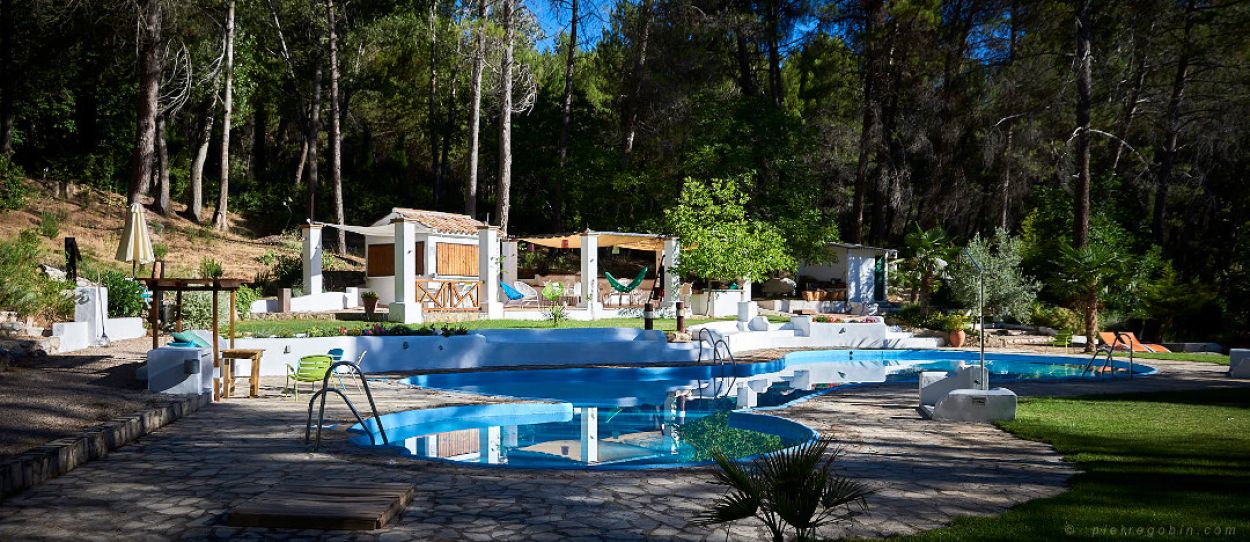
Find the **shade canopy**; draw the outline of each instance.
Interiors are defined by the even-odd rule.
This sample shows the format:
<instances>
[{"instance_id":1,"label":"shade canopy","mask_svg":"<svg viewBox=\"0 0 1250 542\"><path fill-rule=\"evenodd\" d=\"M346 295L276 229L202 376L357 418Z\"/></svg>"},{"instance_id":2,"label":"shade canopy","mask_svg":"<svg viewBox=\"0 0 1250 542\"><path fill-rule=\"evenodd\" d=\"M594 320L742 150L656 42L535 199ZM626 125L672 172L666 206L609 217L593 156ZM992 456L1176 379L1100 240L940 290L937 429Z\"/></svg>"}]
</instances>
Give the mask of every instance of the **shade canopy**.
<instances>
[{"instance_id":1,"label":"shade canopy","mask_svg":"<svg viewBox=\"0 0 1250 542\"><path fill-rule=\"evenodd\" d=\"M581 238L585 235L595 235L598 239L598 247L603 248L618 247L627 249L659 252L663 250L665 241L672 236L659 234L595 231L588 231L575 233L520 237L516 237L512 240L529 242L541 246L556 248L581 249Z\"/></svg>"},{"instance_id":2,"label":"shade canopy","mask_svg":"<svg viewBox=\"0 0 1250 542\"><path fill-rule=\"evenodd\" d=\"M140 264L145 264L153 262L155 258L142 204L132 203L128 211L121 239L116 256L116 260Z\"/></svg>"}]
</instances>

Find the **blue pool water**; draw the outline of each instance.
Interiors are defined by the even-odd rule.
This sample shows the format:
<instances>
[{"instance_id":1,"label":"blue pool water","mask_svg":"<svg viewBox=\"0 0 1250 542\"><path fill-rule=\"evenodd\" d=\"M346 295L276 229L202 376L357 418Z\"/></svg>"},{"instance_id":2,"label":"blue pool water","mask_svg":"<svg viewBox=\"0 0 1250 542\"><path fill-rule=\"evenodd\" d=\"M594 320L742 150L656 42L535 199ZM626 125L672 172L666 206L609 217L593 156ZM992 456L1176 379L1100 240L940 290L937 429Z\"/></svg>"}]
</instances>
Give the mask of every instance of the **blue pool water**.
<instances>
[{"instance_id":1,"label":"blue pool water","mask_svg":"<svg viewBox=\"0 0 1250 542\"><path fill-rule=\"evenodd\" d=\"M385 449L402 455L479 464L519 467L634 468L681 466L706 462L710 448L723 449L732 442L731 455L743 457L791 446L813 437L816 433L797 423L757 413L734 412L739 387L749 387L757 393L757 407L784 406L841 385L858 383L915 381L921 371L953 372L963 365L980 363L976 352L959 351L834 350L791 353L775 361L712 366L543 369L421 375L408 378L408 383L427 388L548 401L544 403L483 405L412 411L382 416L391 445ZM1116 361L1113 373L1082 374L1085 358L994 353L985 355L992 385L1030 379L1111 378L1128 373L1128 363ZM1155 369L1135 364L1133 374L1151 374ZM370 444L367 434L353 438L359 444ZM371 419L367 427L380 438Z\"/></svg>"}]
</instances>

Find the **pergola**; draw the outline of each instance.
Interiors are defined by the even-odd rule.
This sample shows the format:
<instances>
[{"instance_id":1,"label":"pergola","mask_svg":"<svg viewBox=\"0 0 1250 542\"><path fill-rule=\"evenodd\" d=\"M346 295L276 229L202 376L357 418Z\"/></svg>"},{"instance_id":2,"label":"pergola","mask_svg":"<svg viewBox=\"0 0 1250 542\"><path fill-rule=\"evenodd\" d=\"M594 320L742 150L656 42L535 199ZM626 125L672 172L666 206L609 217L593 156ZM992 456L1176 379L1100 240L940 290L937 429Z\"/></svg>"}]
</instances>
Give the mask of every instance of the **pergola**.
<instances>
[{"instance_id":1,"label":"pergola","mask_svg":"<svg viewBox=\"0 0 1250 542\"><path fill-rule=\"evenodd\" d=\"M184 292L206 291L213 293L212 300L212 328L214 361L219 357L219 304L217 292L229 292L229 329L230 347L234 348L236 311L236 291L248 281L244 279L227 278L209 279L170 278L139 278L153 294L153 299L159 299L162 292L175 292L176 319L175 330L182 331L182 298ZM149 313L153 349L159 347L160 332L158 303L153 302Z\"/></svg>"},{"instance_id":2,"label":"pergola","mask_svg":"<svg viewBox=\"0 0 1250 542\"><path fill-rule=\"evenodd\" d=\"M680 249L677 237L671 235L587 230L581 232L511 237L504 241L502 249L502 258L504 262L503 274L504 280L510 283L517 280L518 242L526 242L550 248L577 249L580 254L583 295L578 307L590 310L594 314L600 311L598 275L598 249L616 247L635 250L656 252L657 265L671 270L676 266ZM676 294L680 284L677 273L666 273L665 278L663 303L667 305L676 300Z\"/></svg>"}]
</instances>

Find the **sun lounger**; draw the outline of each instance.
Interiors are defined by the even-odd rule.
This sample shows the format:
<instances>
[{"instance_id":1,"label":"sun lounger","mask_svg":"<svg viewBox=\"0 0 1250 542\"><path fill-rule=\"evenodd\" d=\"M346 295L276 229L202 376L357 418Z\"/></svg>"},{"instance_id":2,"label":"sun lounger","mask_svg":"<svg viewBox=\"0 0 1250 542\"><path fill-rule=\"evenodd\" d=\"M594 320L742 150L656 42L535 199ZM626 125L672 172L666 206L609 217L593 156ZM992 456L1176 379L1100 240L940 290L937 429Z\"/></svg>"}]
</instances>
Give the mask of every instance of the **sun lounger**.
<instances>
[{"instance_id":1,"label":"sun lounger","mask_svg":"<svg viewBox=\"0 0 1250 542\"><path fill-rule=\"evenodd\" d=\"M1127 351L1131 348L1133 352L1161 353L1170 352L1167 348L1161 345L1141 343L1133 332L1100 332L1098 335L1103 344L1108 347L1114 346L1116 350ZM1119 337L1119 341L1117 344L1117 333Z\"/></svg>"}]
</instances>

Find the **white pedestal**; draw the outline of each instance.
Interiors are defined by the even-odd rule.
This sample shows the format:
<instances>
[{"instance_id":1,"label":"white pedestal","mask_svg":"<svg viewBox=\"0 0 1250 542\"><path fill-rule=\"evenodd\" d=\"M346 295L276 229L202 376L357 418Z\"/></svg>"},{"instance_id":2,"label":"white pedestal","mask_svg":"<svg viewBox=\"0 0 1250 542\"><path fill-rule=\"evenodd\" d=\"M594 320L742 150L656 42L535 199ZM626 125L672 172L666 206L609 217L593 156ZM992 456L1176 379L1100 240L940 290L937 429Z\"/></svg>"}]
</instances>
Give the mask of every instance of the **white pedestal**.
<instances>
[{"instance_id":1,"label":"white pedestal","mask_svg":"<svg viewBox=\"0 0 1250 542\"><path fill-rule=\"evenodd\" d=\"M1229 376L1235 378L1250 378L1250 349L1231 349L1229 359L1230 363Z\"/></svg>"},{"instance_id":2,"label":"white pedestal","mask_svg":"<svg viewBox=\"0 0 1250 542\"><path fill-rule=\"evenodd\" d=\"M594 407L583 407L579 409L580 418L581 434L580 442L581 446L581 456L582 462L589 463L598 463L598 409Z\"/></svg>"},{"instance_id":3,"label":"white pedestal","mask_svg":"<svg viewBox=\"0 0 1250 542\"><path fill-rule=\"evenodd\" d=\"M1013 420L1016 414L1017 396L1011 390L1003 388L995 388L988 390L964 389L954 390L941 399L934 408L932 418L938 420L974 422L985 423L1002 420Z\"/></svg>"}]
</instances>

